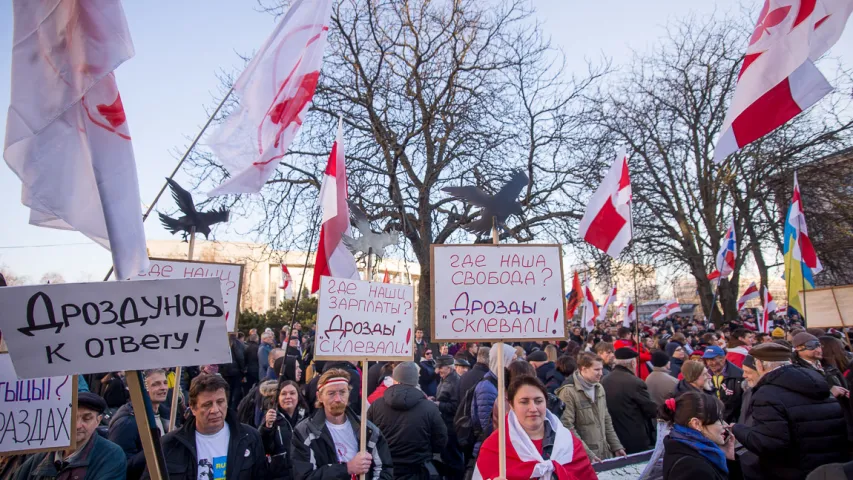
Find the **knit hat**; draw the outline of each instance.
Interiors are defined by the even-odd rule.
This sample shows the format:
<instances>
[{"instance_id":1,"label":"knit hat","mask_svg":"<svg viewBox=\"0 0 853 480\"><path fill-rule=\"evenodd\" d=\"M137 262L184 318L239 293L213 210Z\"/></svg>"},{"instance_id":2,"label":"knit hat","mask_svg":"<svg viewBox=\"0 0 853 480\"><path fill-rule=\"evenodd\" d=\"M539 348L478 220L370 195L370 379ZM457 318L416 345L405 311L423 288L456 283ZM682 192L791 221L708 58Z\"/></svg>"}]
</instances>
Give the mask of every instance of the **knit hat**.
<instances>
[{"instance_id":1,"label":"knit hat","mask_svg":"<svg viewBox=\"0 0 853 480\"><path fill-rule=\"evenodd\" d=\"M751 356L758 360L765 361L790 361L792 353L790 349L776 343L770 343L762 344L754 346L749 352Z\"/></svg>"},{"instance_id":2,"label":"knit hat","mask_svg":"<svg viewBox=\"0 0 853 480\"><path fill-rule=\"evenodd\" d=\"M800 347L811 341L818 341L817 337L807 332L800 332L795 335L793 339L793 344L794 348Z\"/></svg>"},{"instance_id":3,"label":"knit hat","mask_svg":"<svg viewBox=\"0 0 853 480\"><path fill-rule=\"evenodd\" d=\"M784 339L785 337L785 333L783 329L779 327L777 327L771 332L771 337L775 339Z\"/></svg>"},{"instance_id":4,"label":"knit hat","mask_svg":"<svg viewBox=\"0 0 853 480\"><path fill-rule=\"evenodd\" d=\"M698 379L702 374L705 370L705 365L697 361L689 360L684 362L681 370L684 380L688 383L692 383Z\"/></svg>"},{"instance_id":5,"label":"knit hat","mask_svg":"<svg viewBox=\"0 0 853 480\"><path fill-rule=\"evenodd\" d=\"M652 352L652 356L651 360L653 367L665 367L670 360L669 354L668 356L666 352L660 350L656 350Z\"/></svg>"},{"instance_id":6,"label":"knit hat","mask_svg":"<svg viewBox=\"0 0 853 480\"><path fill-rule=\"evenodd\" d=\"M395 381L400 384L412 386L417 386L419 381L419 367L414 362L408 361L406 362L402 362L393 369L392 378Z\"/></svg>"},{"instance_id":7,"label":"knit hat","mask_svg":"<svg viewBox=\"0 0 853 480\"><path fill-rule=\"evenodd\" d=\"M676 342L668 342L665 348L666 352L666 354L670 357L672 357L675 351L679 348L681 348L681 345Z\"/></svg>"}]
</instances>

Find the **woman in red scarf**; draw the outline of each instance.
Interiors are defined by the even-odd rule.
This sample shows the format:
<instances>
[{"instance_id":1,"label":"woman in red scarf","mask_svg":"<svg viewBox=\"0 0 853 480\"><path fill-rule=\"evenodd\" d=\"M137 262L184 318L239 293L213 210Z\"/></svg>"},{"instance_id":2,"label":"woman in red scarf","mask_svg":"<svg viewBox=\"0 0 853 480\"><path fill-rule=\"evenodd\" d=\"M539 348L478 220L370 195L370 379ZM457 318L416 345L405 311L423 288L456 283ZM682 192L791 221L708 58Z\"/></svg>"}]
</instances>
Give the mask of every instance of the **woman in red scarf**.
<instances>
[{"instance_id":1,"label":"woman in red scarf","mask_svg":"<svg viewBox=\"0 0 853 480\"><path fill-rule=\"evenodd\" d=\"M537 377L522 376L512 380L507 394L511 408L506 418L506 480L525 480L535 478L545 480L593 480L597 478L581 441L562 425L559 419L547 410L547 389ZM496 429L485 441L480 450L472 480L499 479L499 454L498 433Z\"/></svg>"}]
</instances>

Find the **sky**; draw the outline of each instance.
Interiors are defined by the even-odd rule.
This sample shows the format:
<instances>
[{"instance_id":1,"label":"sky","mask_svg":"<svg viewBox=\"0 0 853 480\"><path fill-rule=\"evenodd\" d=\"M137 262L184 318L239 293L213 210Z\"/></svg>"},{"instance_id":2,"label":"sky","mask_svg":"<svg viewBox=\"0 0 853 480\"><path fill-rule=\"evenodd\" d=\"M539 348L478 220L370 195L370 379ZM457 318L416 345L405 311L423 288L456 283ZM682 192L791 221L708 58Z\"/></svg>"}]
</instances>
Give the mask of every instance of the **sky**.
<instances>
[{"instance_id":1,"label":"sky","mask_svg":"<svg viewBox=\"0 0 853 480\"><path fill-rule=\"evenodd\" d=\"M147 205L154 197L187 145L207 119L206 108L211 109L219 84L216 73L238 69L243 63L238 54L248 55L258 48L272 30L275 20L271 15L259 12L255 0L144 0L127 0L123 3L137 55L117 69L116 76L132 135L143 203ZM757 15L762 0L737 0L697 1L671 0L572 2L561 0L532 0L545 33L567 56L568 72L583 73L586 59L611 58L615 66L624 65L635 52L643 52L655 44L665 32L666 22L692 15L702 17L724 13L739 13L742 5ZM102 279L111 265L110 253L78 233L35 227L28 224L28 211L20 202L20 181L3 162L0 166L0 191L4 192L4 205L0 214L0 265L35 282L48 272L58 272L68 281L89 281ZM0 129L4 133L9 102L12 38L12 0L0 0ZM853 66L853 27L849 27L830 54ZM153 215L146 223L147 239L171 239ZM219 240L247 240L221 230L216 234ZM158 210L172 210L171 199L166 195ZM190 183L185 173L181 171L176 178L181 185Z\"/></svg>"}]
</instances>

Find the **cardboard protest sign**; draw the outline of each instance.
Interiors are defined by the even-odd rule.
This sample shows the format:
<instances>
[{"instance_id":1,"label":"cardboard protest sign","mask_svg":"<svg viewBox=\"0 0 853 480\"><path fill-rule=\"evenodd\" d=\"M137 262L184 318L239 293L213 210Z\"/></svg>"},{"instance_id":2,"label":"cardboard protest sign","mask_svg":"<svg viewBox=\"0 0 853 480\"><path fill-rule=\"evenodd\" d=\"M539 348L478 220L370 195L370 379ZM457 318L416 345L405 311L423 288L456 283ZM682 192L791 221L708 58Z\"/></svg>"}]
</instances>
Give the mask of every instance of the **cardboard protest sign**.
<instances>
[{"instance_id":1,"label":"cardboard protest sign","mask_svg":"<svg viewBox=\"0 0 853 480\"><path fill-rule=\"evenodd\" d=\"M806 290L799 292L800 301L804 308L802 313L806 318L808 327L821 328L846 327L853 326L853 285L845 285Z\"/></svg>"},{"instance_id":2,"label":"cardboard protest sign","mask_svg":"<svg viewBox=\"0 0 853 480\"><path fill-rule=\"evenodd\" d=\"M3 353L0 357L0 397L3 401L0 405L0 452L18 454L74 448L76 436L71 434L75 429L77 380L75 376L64 376L19 380L9 355Z\"/></svg>"},{"instance_id":3,"label":"cardboard protest sign","mask_svg":"<svg viewBox=\"0 0 853 480\"><path fill-rule=\"evenodd\" d=\"M564 317L564 294L561 249L559 245L431 245L432 341L545 340L563 339L567 338Z\"/></svg>"},{"instance_id":4,"label":"cardboard protest sign","mask_svg":"<svg viewBox=\"0 0 853 480\"><path fill-rule=\"evenodd\" d=\"M315 358L320 360L339 359L413 360L413 290L412 286L325 277L321 279L316 329Z\"/></svg>"},{"instance_id":5,"label":"cardboard protest sign","mask_svg":"<svg viewBox=\"0 0 853 480\"><path fill-rule=\"evenodd\" d=\"M218 278L108 282L7 287L0 290L0 329L6 339L12 360L20 378L27 378L124 370L140 370L181 365L217 364L231 362Z\"/></svg>"},{"instance_id":6,"label":"cardboard protest sign","mask_svg":"<svg viewBox=\"0 0 853 480\"><path fill-rule=\"evenodd\" d=\"M143 279L203 278L213 277L219 279L221 283L221 292L224 306L226 327L228 332L236 331L241 295L241 287L244 264L232 264L151 258L148 270L136 278Z\"/></svg>"}]
</instances>

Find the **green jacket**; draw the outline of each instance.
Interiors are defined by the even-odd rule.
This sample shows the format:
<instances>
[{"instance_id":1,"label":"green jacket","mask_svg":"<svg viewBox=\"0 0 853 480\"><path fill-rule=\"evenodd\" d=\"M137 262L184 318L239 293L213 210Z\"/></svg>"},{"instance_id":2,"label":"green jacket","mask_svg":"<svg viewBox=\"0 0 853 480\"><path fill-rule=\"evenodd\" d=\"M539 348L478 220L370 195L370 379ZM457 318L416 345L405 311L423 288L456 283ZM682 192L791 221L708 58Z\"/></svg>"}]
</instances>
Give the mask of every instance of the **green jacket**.
<instances>
[{"instance_id":1,"label":"green jacket","mask_svg":"<svg viewBox=\"0 0 853 480\"><path fill-rule=\"evenodd\" d=\"M615 457L614 452L624 449L614 430L609 412L607 408L604 388L599 384L595 385L595 400L594 404L583 390L578 380L579 372L575 371L571 378L566 381L556 392L557 396L564 402L565 406L561 419L564 426L572 431L582 442L591 461L594 456L602 460Z\"/></svg>"},{"instance_id":2,"label":"green jacket","mask_svg":"<svg viewBox=\"0 0 853 480\"><path fill-rule=\"evenodd\" d=\"M57 468L55 461L61 458L57 452L37 453L30 456L18 472L17 480L49 480L59 478L65 478L83 480L124 480L126 476L126 456L121 448L95 432L90 439L89 443L81 450L80 454L69 462Z\"/></svg>"}]
</instances>

